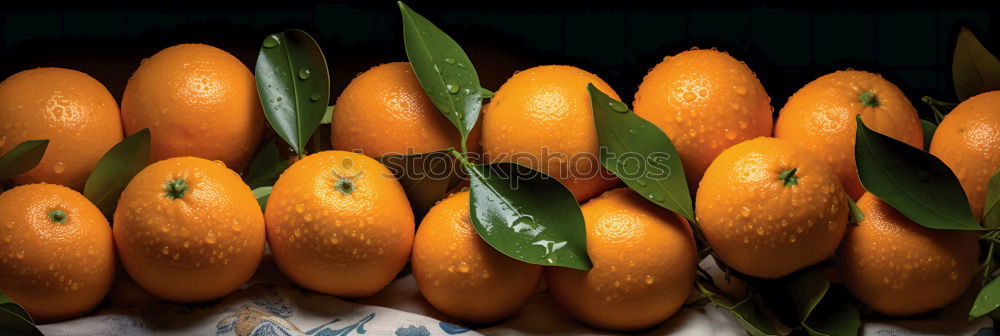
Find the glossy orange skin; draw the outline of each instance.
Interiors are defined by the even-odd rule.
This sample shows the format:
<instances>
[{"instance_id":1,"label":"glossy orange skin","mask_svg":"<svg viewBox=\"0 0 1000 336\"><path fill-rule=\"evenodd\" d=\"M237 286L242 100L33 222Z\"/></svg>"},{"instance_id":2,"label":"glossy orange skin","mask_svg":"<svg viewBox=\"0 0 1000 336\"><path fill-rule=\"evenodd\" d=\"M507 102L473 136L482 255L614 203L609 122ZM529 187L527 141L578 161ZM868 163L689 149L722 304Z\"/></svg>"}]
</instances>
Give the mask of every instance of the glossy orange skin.
<instances>
[{"instance_id":1,"label":"glossy orange skin","mask_svg":"<svg viewBox=\"0 0 1000 336\"><path fill-rule=\"evenodd\" d=\"M14 178L16 185L43 182L62 185L78 190L82 189L90 173L107 150L122 140L123 134L117 102L101 83L84 73L74 70L59 68L40 68L18 72L0 83L0 155L9 151L22 142L29 140L50 140L41 162L34 168Z\"/></svg>"},{"instance_id":2,"label":"glossy orange skin","mask_svg":"<svg viewBox=\"0 0 1000 336\"><path fill-rule=\"evenodd\" d=\"M3 240L0 246L0 290L28 311L37 323L48 323L77 317L91 310L103 300L111 287L115 268L115 255L110 225L98 208L77 192L62 186L42 183L17 187L0 194L0 236ZM49 214L55 210L61 210L65 215L65 221L61 223L52 220Z\"/></svg>"},{"instance_id":3,"label":"glossy orange skin","mask_svg":"<svg viewBox=\"0 0 1000 336\"><path fill-rule=\"evenodd\" d=\"M414 216L404 191L391 172L374 159L360 154L340 151L325 151L308 156L296 162L282 174L275 185L269 198L265 213L268 241L275 260L285 275L299 285L314 291L331 295L356 298L371 295L385 287L405 265L410 255L414 236ZM340 183L350 182L352 190L345 192Z\"/></svg>"},{"instance_id":4,"label":"glossy orange skin","mask_svg":"<svg viewBox=\"0 0 1000 336\"><path fill-rule=\"evenodd\" d=\"M855 226L850 226L837 257L837 264L845 286L857 298L873 309L884 314L902 316L924 313L942 307L958 298L967 288L977 272L979 251L978 234L972 231L940 230L926 228L913 222L886 203L869 193L865 193L857 203L865 218Z\"/></svg>"},{"instance_id":5,"label":"glossy orange skin","mask_svg":"<svg viewBox=\"0 0 1000 336\"><path fill-rule=\"evenodd\" d=\"M687 298L695 277L697 258L696 248L691 229L686 220L676 214L654 205L629 189L621 188L608 191L582 206L587 233L587 252L594 266L589 272L560 267L546 267L550 290L558 305L576 320L598 328L615 331L633 331L649 328L666 320L678 310Z\"/></svg>"},{"instance_id":6,"label":"glossy orange skin","mask_svg":"<svg viewBox=\"0 0 1000 336\"><path fill-rule=\"evenodd\" d=\"M667 57L648 72L635 95L634 107L636 114L653 123L667 134L681 157L689 187L694 190L708 166L723 150L743 141L761 136L771 136L773 109L770 104L770 98L752 70L747 65L724 52L694 49Z\"/></svg>"},{"instance_id":7,"label":"glossy orange skin","mask_svg":"<svg viewBox=\"0 0 1000 336\"><path fill-rule=\"evenodd\" d=\"M970 98L959 105L946 115L936 130L930 146L929 152L943 161L957 176L969 200L974 214L979 218L983 217L987 186L989 181L1000 166L1000 91L991 91Z\"/></svg>"},{"instance_id":8,"label":"glossy orange skin","mask_svg":"<svg viewBox=\"0 0 1000 336\"><path fill-rule=\"evenodd\" d=\"M223 161L229 167L240 172L252 156L264 128L264 117L253 74L241 61L223 50L203 44L182 44L167 48L144 60L129 80L122 99L121 109L125 132L130 135L149 127L152 137L151 162L173 157L190 156Z\"/></svg>"},{"instance_id":9,"label":"glossy orange skin","mask_svg":"<svg viewBox=\"0 0 1000 336\"><path fill-rule=\"evenodd\" d=\"M542 266L525 263L511 258L494 249L481 238L470 221L468 192L462 192L453 195L436 204L422 220L415 236L411 266L421 293L434 307L450 316L463 321L475 323L491 323L507 318L517 313L535 293L542 276Z\"/></svg>"},{"instance_id":10,"label":"glossy orange skin","mask_svg":"<svg viewBox=\"0 0 1000 336\"><path fill-rule=\"evenodd\" d=\"M114 234L116 246L124 268L136 283L157 297L174 302L201 302L220 298L234 291L251 277L262 258L265 239L263 215L250 189L235 172L226 168L222 162L192 157L181 157L160 161L147 167L134 177L122 194L114 216ZM187 184L186 192L179 198L171 199L166 192L166 183L176 179L183 179Z\"/></svg>"},{"instance_id":11,"label":"glossy orange skin","mask_svg":"<svg viewBox=\"0 0 1000 336\"><path fill-rule=\"evenodd\" d=\"M489 103L487 110L482 116L483 130L481 143L484 156L488 163L503 162L514 162L553 176L567 187L578 201L585 201L616 185L618 180L601 166L598 160L599 146L587 84L592 83L602 92L617 100L619 96L599 77L576 67L555 65L533 67L516 73L501 86Z\"/></svg>"},{"instance_id":12,"label":"glossy orange skin","mask_svg":"<svg viewBox=\"0 0 1000 336\"><path fill-rule=\"evenodd\" d=\"M426 94L408 62L394 62L376 66L359 75L351 81L338 98L331 123L331 141L335 150L359 152L374 158L392 154L410 154L431 152L451 148L461 148L459 131L438 110ZM472 151L478 146L478 130L473 130L468 141Z\"/></svg>"},{"instance_id":13,"label":"glossy orange skin","mask_svg":"<svg viewBox=\"0 0 1000 336\"><path fill-rule=\"evenodd\" d=\"M719 155L705 173L696 196L696 215L703 233L719 258L734 269L748 275L764 278L776 278L831 257L842 240L848 220L849 208L846 195L835 174L820 160L787 140L762 137L733 146ZM780 173L796 168L797 184L791 185L780 179Z\"/></svg>"},{"instance_id":14,"label":"glossy orange skin","mask_svg":"<svg viewBox=\"0 0 1000 336\"><path fill-rule=\"evenodd\" d=\"M795 93L781 110L775 126L775 137L791 141L823 160L838 176L845 189L853 199L858 199L865 191L858 177L854 156L854 147L856 136L856 115L860 115L867 127L917 148L923 148L922 130L916 110L900 89L877 74L862 71L846 70L825 75L809 83ZM859 97L866 92L875 93L879 103L877 107L866 107Z\"/></svg>"}]
</instances>

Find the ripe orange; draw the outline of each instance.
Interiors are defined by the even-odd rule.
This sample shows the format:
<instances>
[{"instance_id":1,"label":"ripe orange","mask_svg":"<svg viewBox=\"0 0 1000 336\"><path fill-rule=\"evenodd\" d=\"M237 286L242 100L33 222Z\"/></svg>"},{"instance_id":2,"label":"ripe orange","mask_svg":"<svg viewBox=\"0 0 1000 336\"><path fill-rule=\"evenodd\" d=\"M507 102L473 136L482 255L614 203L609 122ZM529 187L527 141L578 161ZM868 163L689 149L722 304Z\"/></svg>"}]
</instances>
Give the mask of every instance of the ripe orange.
<instances>
[{"instance_id":1,"label":"ripe orange","mask_svg":"<svg viewBox=\"0 0 1000 336\"><path fill-rule=\"evenodd\" d=\"M837 258L837 262L844 284L853 295L876 311L886 314L899 316L918 314L942 307L960 296L969 285L976 273L979 248L977 233L968 231L936 230L923 227L911 221L896 210L870 193L865 193L857 203L865 218L855 226L849 228Z\"/></svg>"},{"instance_id":2,"label":"ripe orange","mask_svg":"<svg viewBox=\"0 0 1000 336\"><path fill-rule=\"evenodd\" d=\"M450 122L440 113L422 88L409 63L405 62L394 62L376 66L354 78L338 98L331 125L331 141L335 150L359 152L375 158L390 154L406 154L425 153L450 148L460 148L460 134ZM468 142L471 150L478 146L478 131L473 131Z\"/></svg>"},{"instance_id":3,"label":"ripe orange","mask_svg":"<svg viewBox=\"0 0 1000 336\"><path fill-rule=\"evenodd\" d=\"M253 75L241 61L225 51L203 44L182 44L167 48L144 60L129 80L122 99L121 113L126 133L133 134L146 128L150 129L152 140L151 156L153 162L172 157L191 156L223 161L231 168L240 172L253 153L264 127L264 118Z\"/></svg>"},{"instance_id":4,"label":"ripe orange","mask_svg":"<svg viewBox=\"0 0 1000 336\"><path fill-rule=\"evenodd\" d=\"M515 162L550 175L564 184L574 195L578 201L584 201L616 185L618 180L600 165L598 158L599 146L587 84L592 83L601 91L619 101L618 95L605 82L595 75L575 67L567 66L550 65L536 67L516 73L502 85L488 104L488 111L483 114L482 151L487 162Z\"/></svg>"},{"instance_id":5,"label":"ripe orange","mask_svg":"<svg viewBox=\"0 0 1000 336\"><path fill-rule=\"evenodd\" d=\"M274 186L266 207L265 218L270 247L278 266L291 280L304 287L322 293L345 297L363 297L373 294L386 286L405 265L411 252L414 234L414 216L403 189L390 171L375 160L361 154L339 151L325 151L308 156L296 162L283 173Z\"/></svg>"},{"instance_id":6,"label":"ripe orange","mask_svg":"<svg viewBox=\"0 0 1000 336\"><path fill-rule=\"evenodd\" d=\"M462 192L448 197L434 206L422 220L414 240L412 264L413 273L422 294L434 307L450 316L466 322L487 323L499 321L516 313L525 305L535 292L541 279L542 267L513 259L499 252L482 240L470 221L468 192Z\"/></svg>"},{"instance_id":7,"label":"ripe orange","mask_svg":"<svg viewBox=\"0 0 1000 336\"><path fill-rule=\"evenodd\" d=\"M0 83L0 155L7 152L23 141L46 139L50 141L41 162L33 169L14 178L16 184L25 184L43 182L63 185L81 191L90 173L107 150L123 139L122 127L117 102L102 84L88 75L78 71L60 68L39 68L19 72Z\"/></svg>"},{"instance_id":8,"label":"ripe orange","mask_svg":"<svg viewBox=\"0 0 1000 336\"><path fill-rule=\"evenodd\" d=\"M115 242L124 268L136 283L154 295L166 300L177 302L202 302L225 296L235 290L252 276L262 257L265 238L263 216L256 200L249 188L236 173L226 168L222 162L190 157L181 157L160 161L145 168L129 183L122 194L114 216L114 230Z\"/></svg>"},{"instance_id":9,"label":"ripe orange","mask_svg":"<svg viewBox=\"0 0 1000 336\"><path fill-rule=\"evenodd\" d=\"M716 156L727 148L743 141L761 136L770 136L772 128L772 110L770 99L754 72L743 63L724 52L694 49L666 57L645 76L635 96L634 107L636 114L653 123L668 135L681 158L690 189L695 190L705 170Z\"/></svg>"},{"instance_id":10,"label":"ripe orange","mask_svg":"<svg viewBox=\"0 0 1000 336\"><path fill-rule=\"evenodd\" d=\"M588 272L559 267L546 267L550 290L557 303L574 318L591 326L616 331L633 331L651 327L669 318L681 307L688 295L694 280L697 261L697 253L691 229L683 218L651 203L629 189L619 188L607 192L582 206L587 234L587 250L594 267Z\"/></svg>"},{"instance_id":11,"label":"ripe orange","mask_svg":"<svg viewBox=\"0 0 1000 336\"><path fill-rule=\"evenodd\" d=\"M738 144L720 154L705 173L696 196L696 214L704 235L719 258L733 268L748 275L764 278L777 278L832 256L843 236L848 220L849 208L846 195L835 174L820 160L787 140L762 137Z\"/></svg>"},{"instance_id":12,"label":"ripe orange","mask_svg":"<svg viewBox=\"0 0 1000 336\"><path fill-rule=\"evenodd\" d=\"M788 140L800 146L824 161L836 173L848 194L854 199L858 199L865 191L859 180L854 158L854 149L856 126L855 116L859 114L869 128L918 148L922 148L923 142L922 129L915 109L902 91L879 75L862 71L846 70L825 75L809 83L795 93L781 110L775 126L775 137Z\"/></svg>"},{"instance_id":13,"label":"ripe orange","mask_svg":"<svg viewBox=\"0 0 1000 336\"><path fill-rule=\"evenodd\" d=\"M989 181L1000 166L1000 91L992 91L975 96L963 102L945 116L934 134L929 151L943 161L958 177L969 200L974 214L979 218L983 217L986 189Z\"/></svg>"},{"instance_id":14,"label":"ripe orange","mask_svg":"<svg viewBox=\"0 0 1000 336\"><path fill-rule=\"evenodd\" d=\"M98 208L79 193L65 187L43 183L17 187L0 195L0 234L3 238L0 250L0 288L14 301L23 306L38 324L68 319L86 313L102 301L111 287L115 266L115 258L111 227Z\"/></svg>"}]
</instances>

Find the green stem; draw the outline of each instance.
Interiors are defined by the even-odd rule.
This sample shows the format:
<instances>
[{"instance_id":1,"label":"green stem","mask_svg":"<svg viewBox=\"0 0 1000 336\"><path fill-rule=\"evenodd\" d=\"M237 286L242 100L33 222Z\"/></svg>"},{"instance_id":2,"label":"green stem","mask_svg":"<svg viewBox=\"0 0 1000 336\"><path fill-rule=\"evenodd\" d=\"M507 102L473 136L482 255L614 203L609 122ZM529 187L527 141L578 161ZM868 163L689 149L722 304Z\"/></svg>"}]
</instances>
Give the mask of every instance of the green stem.
<instances>
[{"instance_id":1,"label":"green stem","mask_svg":"<svg viewBox=\"0 0 1000 336\"><path fill-rule=\"evenodd\" d=\"M449 148L448 150L450 154L456 158L461 162L463 166L468 167L474 166L473 165L468 159L464 152L460 152L453 148Z\"/></svg>"}]
</instances>

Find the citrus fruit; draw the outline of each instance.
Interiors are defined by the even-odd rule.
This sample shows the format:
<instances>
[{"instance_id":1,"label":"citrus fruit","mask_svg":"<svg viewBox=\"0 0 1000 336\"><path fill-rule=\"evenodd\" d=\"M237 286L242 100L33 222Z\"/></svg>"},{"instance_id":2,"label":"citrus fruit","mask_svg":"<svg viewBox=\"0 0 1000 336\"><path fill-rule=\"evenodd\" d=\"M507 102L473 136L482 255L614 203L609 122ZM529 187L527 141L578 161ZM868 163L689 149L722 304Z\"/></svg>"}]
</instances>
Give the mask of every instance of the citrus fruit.
<instances>
[{"instance_id":1,"label":"citrus fruit","mask_svg":"<svg viewBox=\"0 0 1000 336\"><path fill-rule=\"evenodd\" d=\"M722 152L706 171L696 195L696 213L701 229L717 256L734 269L748 275L764 278L776 278L821 261L833 255L843 236L848 220L849 209L847 197L835 174L820 160L787 140L763 137L738 144Z\"/></svg>"},{"instance_id":2,"label":"citrus fruit","mask_svg":"<svg viewBox=\"0 0 1000 336\"><path fill-rule=\"evenodd\" d=\"M935 132L929 149L930 153L941 159L957 176L970 202L974 214L979 218L983 216L987 184L1000 166L1000 91L992 91L972 97L963 102L946 115Z\"/></svg>"},{"instance_id":3,"label":"citrus fruit","mask_svg":"<svg viewBox=\"0 0 1000 336\"><path fill-rule=\"evenodd\" d=\"M468 192L461 192L444 199L433 207L421 222L414 240L412 264L413 275L423 296L437 309L452 317L466 322L481 323L496 322L517 313L528 301L535 292L541 279L542 267L513 259L501 253L482 240L470 220Z\"/></svg>"},{"instance_id":4,"label":"citrus fruit","mask_svg":"<svg viewBox=\"0 0 1000 336\"><path fill-rule=\"evenodd\" d=\"M697 254L691 229L683 218L647 201L630 189L621 188L608 191L582 206L587 235L587 251L594 267L588 271L557 267L546 268L550 291L558 304L575 319L592 326L615 331L632 331L652 327L673 315L686 300L695 278Z\"/></svg>"},{"instance_id":5,"label":"citrus fruit","mask_svg":"<svg viewBox=\"0 0 1000 336\"><path fill-rule=\"evenodd\" d=\"M600 165L598 158L599 146L587 84L592 83L601 91L619 101L618 96L605 82L595 75L575 67L554 65L535 67L516 73L502 85L489 102L487 110L482 117L482 151L486 162L514 162L550 175L565 185L573 194L578 201L586 200L616 185L618 180Z\"/></svg>"},{"instance_id":6,"label":"citrus fruit","mask_svg":"<svg viewBox=\"0 0 1000 336\"><path fill-rule=\"evenodd\" d=\"M781 110L775 126L775 137L788 140L805 149L825 162L837 175L849 195L856 200L865 192L858 177L854 156L854 145L856 137L856 115L860 115L866 126L878 132L921 149L923 142L922 128L916 111L903 92L893 84L876 74L862 71L846 70L825 75L809 83L792 95Z\"/></svg>"},{"instance_id":7,"label":"citrus fruit","mask_svg":"<svg viewBox=\"0 0 1000 336\"><path fill-rule=\"evenodd\" d=\"M253 74L241 61L225 51L204 44L182 44L167 48L144 60L129 80L122 99L121 109L125 132L131 135L149 127L151 134L151 157L153 162L172 157L191 156L223 161L230 168L240 171L252 155L264 128L264 117Z\"/></svg>"},{"instance_id":8,"label":"citrus fruit","mask_svg":"<svg viewBox=\"0 0 1000 336\"><path fill-rule=\"evenodd\" d=\"M296 283L308 289L327 294L345 297L363 297L373 294L386 286L405 265L410 254L414 235L414 216L404 191L391 172L374 159L360 154L340 151L325 151L308 156L296 162L280 176L269 197L265 215L269 243L275 260L283 273Z\"/></svg>"},{"instance_id":9,"label":"citrus fruit","mask_svg":"<svg viewBox=\"0 0 1000 336\"><path fill-rule=\"evenodd\" d=\"M98 208L77 192L62 186L42 183L20 186L0 194L0 236L3 240L0 251L0 290L25 309L39 324L68 319L86 313L102 301L111 287L115 266L115 258L111 227Z\"/></svg>"},{"instance_id":10,"label":"citrus fruit","mask_svg":"<svg viewBox=\"0 0 1000 336\"><path fill-rule=\"evenodd\" d=\"M122 127L117 102L102 84L88 75L78 71L60 68L39 68L18 72L0 83L0 155L9 151L22 142L29 140L50 140L44 155L38 166L14 178L16 184L25 184L43 182L63 185L78 190L82 189L90 173L107 150L123 139Z\"/></svg>"},{"instance_id":11,"label":"citrus fruit","mask_svg":"<svg viewBox=\"0 0 1000 336\"><path fill-rule=\"evenodd\" d=\"M251 277L263 256L265 237L263 217L259 206L250 189L235 172L226 168L222 162L192 157L180 157L160 161L145 168L135 176L122 193L114 217L114 233L116 246L124 268L136 283L157 297L173 302L198 302L211 300L230 294Z\"/></svg>"},{"instance_id":12,"label":"citrus fruit","mask_svg":"<svg viewBox=\"0 0 1000 336\"><path fill-rule=\"evenodd\" d=\"M681 158L689 187L694 191L705 170L716 156L728 147L746 140L771 135L773 109L770 104L770 98L752 70L725 52L695 49L666 57L646 74L635 96L634 107L635 113L656 125L668 135Z\"/></svg>"},{"instance_id":13,"label":"citrus fruit","mask_svg":"<svg viewBox=\"0 0 1000 336\"><path fill-rule=\"evenodd\" d=\"M876 311L886 314L899 316L918 314L942 307L960 296L969 285L976 272L979 246L977 233L969 231L943 230L928 229L913 222L886 203L869 193L865 193L856 203L865 217L858 225L849 227L841 248L837 256L837 264L844 284L853 295Z\"/></svg>"},{"instance_id":14,"label":"citrus fruit","mask_svg":"<svg viewBox=\"0 0 1000 336\"><path fill-rule=\"evenodd\" d=\"M424 91L408 62L394 62L380 65L360 74L350 82L338 98L331 123L331 141L335 150L354 151L376 158L391 154L411 154L432 152L450 148L460 148L461 134L438 110ZM478 130L470 134L468 145L478 147Z\"/></svg>"}]
</instances>

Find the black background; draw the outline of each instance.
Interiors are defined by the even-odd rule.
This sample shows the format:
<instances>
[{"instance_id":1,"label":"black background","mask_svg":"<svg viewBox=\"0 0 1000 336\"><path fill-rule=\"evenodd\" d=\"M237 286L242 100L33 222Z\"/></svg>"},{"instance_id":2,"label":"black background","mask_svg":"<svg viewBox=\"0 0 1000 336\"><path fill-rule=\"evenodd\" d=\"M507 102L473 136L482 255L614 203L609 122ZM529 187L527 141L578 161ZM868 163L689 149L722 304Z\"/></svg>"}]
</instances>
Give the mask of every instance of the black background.
<instances>
[{"instance_id":1,"label":"black background","mask_svg":"<svg viewBox=\"0 0 1000 336\"><path fill-rule=\"evenodd\" d=\"M1000 34L1000 17L994 3L841 2L816 5L769 3L704 2L696 4L656 2L554 2L538 0L497 2L409 1L409 5L451 35L464 47L477 68L484 88L496 90L513 72L541 64L569 64L600 75L629 103L644 74L664 57L695 47L721 49L746 62L762 81L776 109L800 86L830 71L847 68L878 72L902 88L925 118L930 112L919 100L924 94L955 101L950 75L951 52L959 24L968 25L992 51ZM311 32L325 51L332 74L332 100L355 75L381 63L405 60L398 6L392 1L295 2L291 1L222 3L203 1L177 1L163 4L113 3L109 4L49 3L5 5L0 15L0 75L4 78L18 71L38 67L65 67L81 70L100 80L119 100L128 78L142 59L177 43L206 43L229 51L253 69L261 41L267 34L292 27Z\"/></svg>"}]
</instances>

